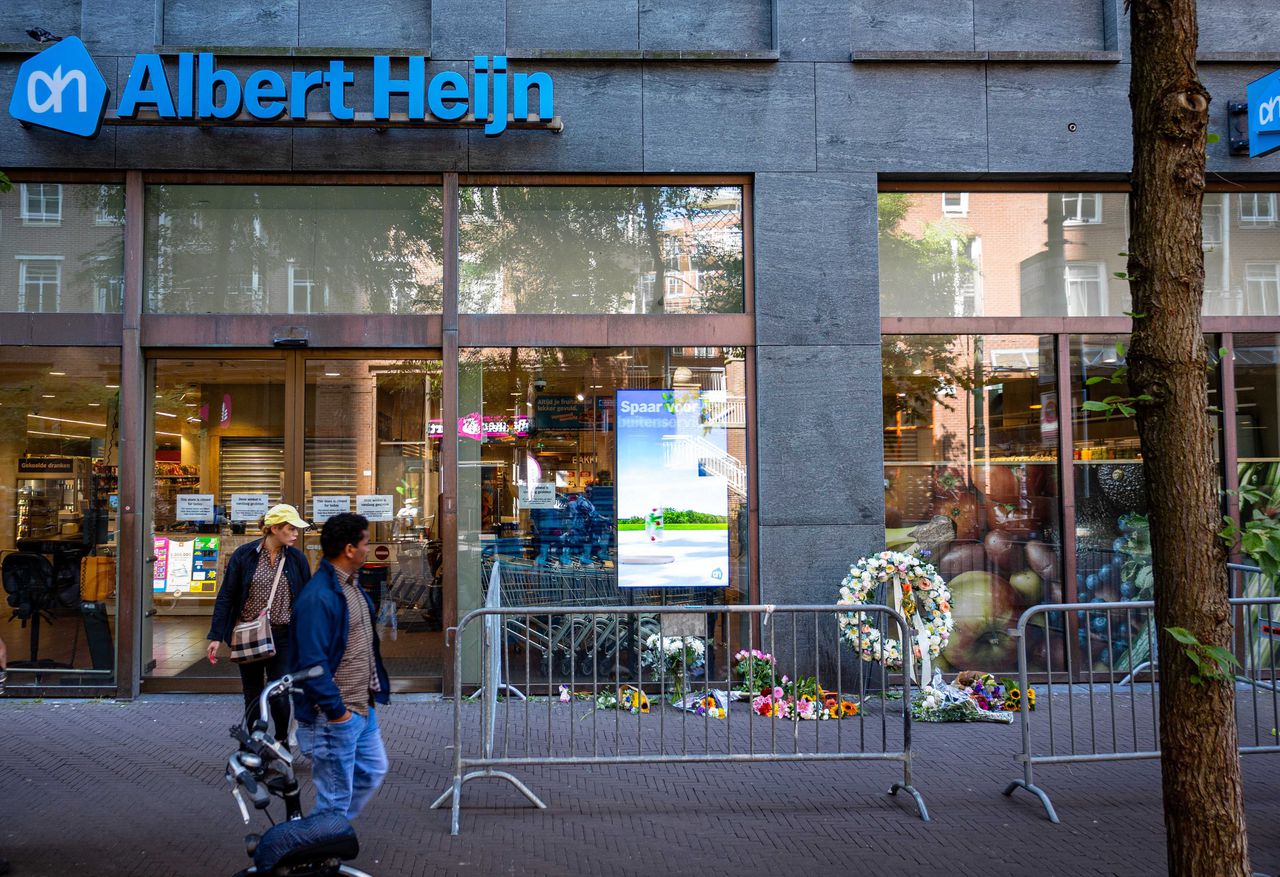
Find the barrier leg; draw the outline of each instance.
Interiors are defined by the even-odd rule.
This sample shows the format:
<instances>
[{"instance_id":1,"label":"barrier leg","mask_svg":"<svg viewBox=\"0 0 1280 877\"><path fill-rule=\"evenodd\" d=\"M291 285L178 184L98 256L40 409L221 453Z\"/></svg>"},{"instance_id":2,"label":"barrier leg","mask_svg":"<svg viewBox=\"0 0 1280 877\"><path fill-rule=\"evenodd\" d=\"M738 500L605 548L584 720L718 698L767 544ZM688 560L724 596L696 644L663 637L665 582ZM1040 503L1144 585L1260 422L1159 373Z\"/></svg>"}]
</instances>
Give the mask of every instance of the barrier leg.
<instances>
[{"instance_id":1,"label":"barrier leg","mask_svg":"<svg viewBox=\"0 0 1280 877\"><path fill-rule=\"evenodd\" d=\"M905 783L894 783L889 790L889 794L894 797L899 790L904 791L911 795L917 807L918 813L923 822L931 822L928 811L922 796L914 786L904 782Z\"/></svg>"},{"instance_id":2,"label":"barrier leg","mask_svg":"<svg viewBox=\"0 0 1280 877\"><path fill-rule=\"evenodd\" d=\"M909 750L905 755L903 767L903 780L899 783L894 783L888 791L891 796L895 796L900 789L911 795L917 807L918 814L923 822L931 821L923 798L912 783L910 755Z\"/></svg>"},{"instance_id":3,"label":"barrier leg","mask_svg":"<svg viewBox=\"0 0 1280 877\"><path fill-rule=\"evenodd\" d=\"M493 778L505 780L510 783L531 803L538 809L546 809L546 804L519 779L508 772L487 768L481 770L469 772L461 776L455 776L451 784L431 805L429 809L439 809L448 800L452 800L452 813L451 834L455 835L459 834L459 816L462 784L474 779Z\"/></svg>"},{"instance_id":4,"label":"barrier leg","mask_svg":"<svg viewBox=\"0 0 1280 877\"><path fill-rule=\"evenodd\" d=\"M1022 788L1037 796L1042 804L1049 820L1058 825L1060 821L1046 792L1028 779L1018 779L1011 782L1002 793L1008 798L1016 789Z\"/></svg>"}]
</instances>

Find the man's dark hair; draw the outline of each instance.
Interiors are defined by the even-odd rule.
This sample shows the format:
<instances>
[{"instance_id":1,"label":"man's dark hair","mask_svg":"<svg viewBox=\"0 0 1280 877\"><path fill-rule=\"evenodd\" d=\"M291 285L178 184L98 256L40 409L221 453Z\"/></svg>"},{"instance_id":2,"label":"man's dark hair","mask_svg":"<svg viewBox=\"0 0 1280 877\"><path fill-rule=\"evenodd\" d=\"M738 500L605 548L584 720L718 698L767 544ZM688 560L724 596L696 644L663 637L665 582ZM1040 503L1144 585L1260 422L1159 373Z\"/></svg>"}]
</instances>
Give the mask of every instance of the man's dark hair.
<instances>
[{"instance_id":1,"label":"man's dark hair","mask_svg":"<svg viewBox=\"0 0 1280 877\"><path fill-rule=\"evenodd\" d=\"M325 559L332 560L342 555L346 545L358 545L369 526L366 516L350 513L341 513L330 517L324 522L320 536L322 552Z\"/></svg>"}]
</instances>

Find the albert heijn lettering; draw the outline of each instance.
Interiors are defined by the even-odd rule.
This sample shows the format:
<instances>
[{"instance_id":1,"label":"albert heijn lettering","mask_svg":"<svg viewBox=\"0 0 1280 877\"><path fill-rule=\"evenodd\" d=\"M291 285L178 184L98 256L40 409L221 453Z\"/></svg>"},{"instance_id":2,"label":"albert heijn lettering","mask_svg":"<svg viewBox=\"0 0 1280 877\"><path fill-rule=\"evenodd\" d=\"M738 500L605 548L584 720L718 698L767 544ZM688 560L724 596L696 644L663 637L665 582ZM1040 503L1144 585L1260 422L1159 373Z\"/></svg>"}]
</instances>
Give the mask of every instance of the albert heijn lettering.
<instances>
[{"instance_id":1,"label":"albert heijn lettering","mask_svg":"<svg viewBox=\"0 0 1280 877\"><path fill-rule=\"evenodd\" d=\"M232 120L246 113L254 120L269 122L286 117L306 121L308 97L317 90L327 91L328 114L336 121L350 121L357 117L349 102L348 88L355 83L355 75L342 60L330 60L325 69L291 71L287 76L270 69L256 70L241 80L233 70L218 67L212 53L178 53L175 90L159 54L137 54L118 105L117 116L131 120L148 111L163 120ZM554 117L554 83L546 72L509 74L505 56L475 56L469 78L451 69L426 77L426 58L411 55L401 65L388 55L373 58L371 121L390 121L393 98L407 99L407 120L458 122L468 117L484 124L485 135L500 135L507 127L509 110L515 119L529 119L531 92L536 92L536 119L549 123ZM511 106L508 110L508 85L511 90Z\"/></svg>"}]
</instances>

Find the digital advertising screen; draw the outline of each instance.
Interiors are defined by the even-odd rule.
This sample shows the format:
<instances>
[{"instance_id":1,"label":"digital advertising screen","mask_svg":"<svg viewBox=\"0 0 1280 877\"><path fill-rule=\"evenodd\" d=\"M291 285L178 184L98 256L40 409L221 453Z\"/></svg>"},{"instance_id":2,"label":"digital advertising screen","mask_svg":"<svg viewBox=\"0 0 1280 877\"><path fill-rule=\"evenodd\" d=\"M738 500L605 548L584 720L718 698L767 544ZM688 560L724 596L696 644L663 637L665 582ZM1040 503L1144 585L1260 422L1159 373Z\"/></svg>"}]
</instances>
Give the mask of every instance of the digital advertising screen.
<instances>
[{"instance_id":1,"label":"digital advertising screen","mask_svg":"<svg viewBox=\"0 0 1280 877\"><path fill-rule=\"evenodd\" d=\"M708 422L699 390L618 390L616 401L616 453L619 586L624 587L673 588L678 587L727 587L729 571L729 483L722 473L730 464L725 427Z\"/></svg>"}]
</instances>

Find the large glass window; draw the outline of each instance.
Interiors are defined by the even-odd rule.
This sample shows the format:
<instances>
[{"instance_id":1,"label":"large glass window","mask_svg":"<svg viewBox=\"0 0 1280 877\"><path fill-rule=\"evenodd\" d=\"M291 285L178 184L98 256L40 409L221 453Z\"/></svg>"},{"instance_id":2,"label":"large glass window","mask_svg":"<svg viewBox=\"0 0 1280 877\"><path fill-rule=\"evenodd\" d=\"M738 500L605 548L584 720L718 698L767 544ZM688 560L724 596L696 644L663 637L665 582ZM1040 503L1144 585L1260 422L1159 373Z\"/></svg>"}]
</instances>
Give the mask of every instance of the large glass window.
<instances>
[{"instance_id":1,"label":"large glass window","mask_svg":"<svg viewBox=\"0 0 1280 877\"><path fill-rule=\"evenodd\" d=\"M293 499L285 494L285 364L284 360L220 359L158 360L152 363L154 390L151 417L153 487L149 508L153 542L151 584L143 604L156 611L143 624L143 654L151 661L143 670L157 676L237 676L236 666L224 659L212 666L204 659L212 609L228 559L238 546L262 536L259 521L268 506Z\"/></svg>"},{"instance_id":2,"label":"large glass window","mask_svg":"<svg viewBox=\"0 0 1280 877\"><path fill-rule=\"evenodd\" d=\"M115 349L0 347L0 558L7 601L0 630L9 651L9 689L38 685L114 685L118 498L119 354Z\"/></svg>"},{"instance_id":3,"label":"large glass window","mask_svg":"<svg viewBox=\"0 0 1280 877\"><path fill-rule=\"evenodd\" d=\"M147 188L145 310L161 313L430 313L442 309L442 192L438 187L324 186L155 185Z\"/></svg>"},{"instance_id":4,"label":"large glass window","mask_svg":"<svg viewBox=\"0 0 1280 877\"><path fill-rule=\"evenodd\" d=\"M1057 388L1053 336L933 336L883 336L882 345L887 543L891 549L926 551L952 589L956 629L941 662L952 669L979 667L994 672L1016 668L1016 645L1008 633L1025 607L1059 599L1062 592L1058 517ZM1032 663L1041 664L1046 644L1037 632Z\"/></svg>"},{"instance_id":5,"label":"large glass window","mask_svg":"<svg viewBox=\"0 0 1280 877\"><path fill-rule=\"evenodd\" d=\"M460 291L460 310L481 313L741 313L744 309L742 188L679 186L583 187L504 186L462 188Z\"/></svg>"},{"instance_id":6,"label":"large glass window","mask_svg":"<svg viewBox=\"0 0 1280 877\"><path fill-rule=\"evenodd\" d=\"M742 353L718 348L655 348L591 349L507 348L465 350L460 368L459 477L459 614L480 604L496 562L500 567L502 602L508 605L615 605L622 602L714 605L745 600L749 593L747 425L746 372ZM587 638L574 650L553 650L557 667L592 658L583 652ZM689 631L704 636L705 618Z\"/></svg>"},{"instance_id":7,"label":"large glass window","mask_svg":"<svg viewBox=\"0 0 1280 877\"><path fill-rule=\"evenodd\" d=\"M1074 489L1076 511L1075 540L1077 573L1072 598L1081 603L1152 599L1153 591L1144 471L1135 419L1100 410L1086 410L1085 402L1099 402L1110 396L1128 397L1132 392L1124 372L1128 335L1082 335L1071 337L1071 367ZM1093 667L1139 665L1149 658L1149 641L1122 621L1113 633L1112 654L1106 654L1105 617L1079 614L1078 644ZM1211 377L1209 387L1210 406L1218 404L1216 381ZM1103 626L1100 630L1089 626L1096 621ZM1216 348L1206 340L1210 352Z\"/></svg>"},{"instance_id":8,"label":"large glass window","mask_svg":"<svg viewBox=\"0 0 1280 877\"><path fill-rule=\"evenodd\" d=\"M19 183L8 193L0 194L0 312L62 313L77 312L120 312L123 281L123 229L119 221L123 216L123 188L118 185L39 183Z\"/></svg>"},{"instance_id":9,"label":"large glass window","mask_svg":"<svg viewBox=\"0 0 1280 877\"><path fill-rule=\"evenodd\" d=\"M440 502L441 370L439 360L409 359L307 359L306 366L304 453L303 464L305 517L316 526L305 535L306 552L314 567L320 560L319 527L331 514L353 510L370 520L370 556L361 573L361 583L375 603L383 658L391 675L398 677L441 677L443 669L443 597L442 554L437 510Z\"/></svg>"},{"instance_id":10,"label":"large glass window","mask_svg":"<svg viewBox=\"0 0 1280 877\"><path fill-rule=\"evenodd\" d=\"M1055 192L882 193L879 198L879 242L882 315L891 317L1000 316L1121 316L1132 308L1127 282L1120 276L1126 269L1128 206L1125 193ZM1275 266L1280 263L1280 225L1277 221L1275 192L1206 193L1203 212L1206 285L1203 312L1207 315L1280 315L1280 297ZM962 195L965 209L957 210Z\"/></svg>"}]
</instances>

